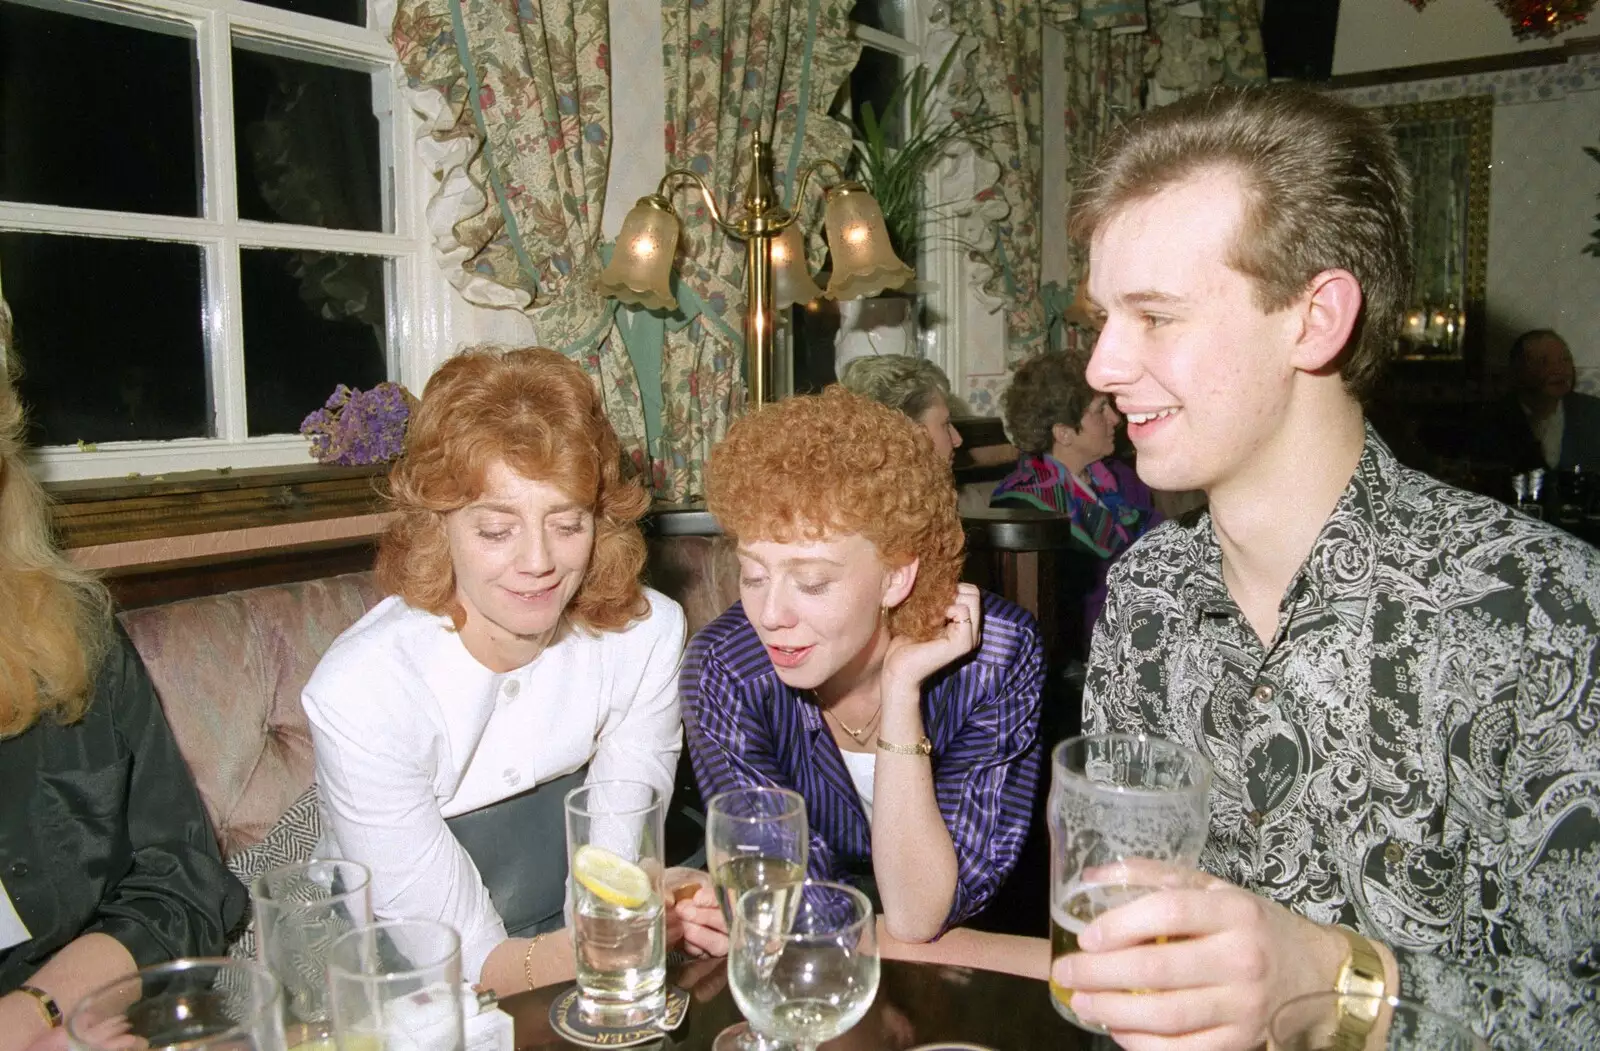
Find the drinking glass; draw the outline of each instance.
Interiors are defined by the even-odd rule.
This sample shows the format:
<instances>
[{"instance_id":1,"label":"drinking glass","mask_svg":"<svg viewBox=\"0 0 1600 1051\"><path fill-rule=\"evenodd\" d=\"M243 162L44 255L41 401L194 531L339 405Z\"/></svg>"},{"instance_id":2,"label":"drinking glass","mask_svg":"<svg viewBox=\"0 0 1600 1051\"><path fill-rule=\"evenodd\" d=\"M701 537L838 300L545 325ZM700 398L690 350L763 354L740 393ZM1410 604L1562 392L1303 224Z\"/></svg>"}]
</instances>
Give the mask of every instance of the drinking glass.
<instances>
[{"instance_id":1,"label":"drinking glass","mask_svg":"<svg viewBox=\"0 0 1600 1051\"><path fill-rule=\"evenodd\" d=\"M1058 745L1053 752L1053 775L1048 814L1051 844L1051 962L1078 950L1078 936L1096 917L1158 889L1091 871L1141 859L1195 868L1208 833L1208 797L1212 774L1210 763L1196 751L1156 737L1109 734L1074 737ZM1050 988L1055 1009L1072 1024L1093 1032L1105 1031L1080 1021L1070 1007L1071 992L1051 979Z\"/></svg>"},{"instance_id":2,"label":"drinking glass","mask_svg":"<svg viewBox=\"0 0 1600 1051\"><path fill-rule=\"evenodd\" d=\"M332 1051L332 1032L327 995L325 961L334 941L351 930L372 922L369 869L353 860L315 860L273 868L252 881L250 890L256 926L257 957L283 985L289 1015L288 1038L291 1051Z\"/></svg>"},{"instance_id":3,"label":"drinking glass","mask_svg":"<svg viewBox=\"0 0 1600 1051\"><path fill-rule=\"evenodd\" d=\"M1459 1021L1432 1011L1418 1003L1393 997L1347 996L1332 991L1304 996L1288 1001L1274 1015L1269 1025L1270 1047L1276 1051L1358 1051L1367 1046L1367 1039L1338 1034L1339 1008L1343 1005L1369 1017L1381 1010L1380 1025L1388 1021L1383 1045L1390 1051L1488 1051L1489 1045Z\"/></svg>"},{"instance_id":4,"label":"drinking glass","mask_svg":"<svg viewBox=\"0 0 1600 1051\"><path fill-rule=\"evenodd\" d=\"M797 792L780 788L756 787L719 793L710 799L707 812L707 864L727 928L732 930L734 904L744 892L757 887L795 886L805 879L809 834L805 801ZM718 1033L713 1051L757 1051L766 1047L766 1042L743 1021Z\"/></svg>"},{"instance_id":5,"label":"drinking glass","mask_svg":"<svg viewBox=\"0 0 1600 1051\"><path fill-rule=\"evenodd\" d=\"M807 880L797 885L760 887L744 892L735 904L729 955L729 984L734 1000L751 1025L777 1051L814 1051L819 1043L839 1037L863 1018L874 1000L879 982L879 959L871 902L859 891L843 884Z\"/></svg>"},{"instance_id":6,"label":"drinking glass","mask_svg":"<svg viewBox=\"0 0 1600 1051\"><path fill-rule=\"evenodd\" d=\"M665 924L663 876L664 801L655 787L635 781L598 781L572 791L565 798L569 883L573 908L571 931L575 955L579 1012L584 1021L599 1028L631 1028L654 1022L665 1008Z\"/></svg>"},{"instance_id":7,"label":"drinking glass","mask_svg":"<svg viewBox=\"0 0 1600 1051\"><path fill-rule=\"evenodd\" d=\"M241 1051L285 1051L282 986L264 966L248 960L182 959L129 973L90 992L68 1011L65 1022L67 1041L74 1051L125 1051L130 1047L171 1047Z\"/></svg>"},{"instance_id":8,"label":"drinking glass","mask_svg":"<svg viewBox=\"0 0 1600 1051\"><path fill-rule=\"evenodd\" d=\"M463 984L461 978L460 937L453 927L435 921L399 920L368 924L344 934L331 946L325 962L335 1045L339 1051L464 1051Z\"/></svg>"}]
</instances>

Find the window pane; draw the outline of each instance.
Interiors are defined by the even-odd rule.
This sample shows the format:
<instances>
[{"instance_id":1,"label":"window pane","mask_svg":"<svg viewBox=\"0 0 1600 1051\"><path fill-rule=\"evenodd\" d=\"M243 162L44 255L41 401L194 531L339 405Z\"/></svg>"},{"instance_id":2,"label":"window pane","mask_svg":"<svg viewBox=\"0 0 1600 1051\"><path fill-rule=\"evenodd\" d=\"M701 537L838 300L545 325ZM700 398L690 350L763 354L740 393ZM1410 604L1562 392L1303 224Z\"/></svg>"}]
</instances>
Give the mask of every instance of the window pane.
<instances>
[{"instance_id":1,"label":"window pane","mask_svg":"<svg viewBox=\"0 0 1600 1051\"><path fill-rule=\"evenodd\" d=\"M379 120L373 111L371 74L242 49L236 42L233 61L239 213L243 219L331 228L381 232L390 229L384 207L379 159Z\"/></svg>"},{"instance_id":2,"label":"window pane","mask_svg":"<svg viewBox=\"0 0 1600 1051\"><path fill-rule=\"evenodd\" d=\"M324 252L249 248L241 252L245 368L249 429L251 436L297 432L304 417L321 406L339 383L365 390L387 378L385 284L387 264L383 258Z\"/></svg>"},{"instance_id":3,"label":"window pane","mask_svg":"<svg viewBox=\"0 0 1600 1051\"><path fill-rule=\"evenodd\" d=\"M202 322L202 249L193 245L0 231L0 280L14 316L16 350L22 367L19 387L30 412L29 443L37 446L125 440L206 437L213 433Z\"/></svg>"},{"instance_id":4,"label":"window pane","mask_svg":"<svg viewBox=\"0 0 1600 1051\"><path fill-rule=\"evenodd\" d=\"M900 56L865 46L848 82L851 107L852 121L858 129L862 127L862 109L864 102L870 104L888 145L897 146L901 144L903 120L898 106L892 113L887 105L904 72Z\"/></svg>"},{"instance_id":5,"label":"window pane","mask_svg":"<svg viewBox=\"0 0 1600 1051\"><path fill-rule=\"evenodd\" d=\"M906 0L857 0L851 12L850 19L861 25L869 26L900 37L907 37L906 22Z\"/></svg>"},{"instance_id":6,"label":"window pane","mask_svg":"<svg viewBox=\"0 0 1600 1051\"><path fill-rule=\"evenodd\" d=\"M19 202L183 216L201 215L194 40L0 1L0 198Z\"/></svg>"},{"instance_id":7,"label":"window pane","mask_svg":"<svg viewBox=\"0 0 1600 1051\"><path fill-rule=\"evenodd\" d=\"M332 20L355 26L365 26L366 0L253 0L268 7Z\"/></svg>"}]
</instances>

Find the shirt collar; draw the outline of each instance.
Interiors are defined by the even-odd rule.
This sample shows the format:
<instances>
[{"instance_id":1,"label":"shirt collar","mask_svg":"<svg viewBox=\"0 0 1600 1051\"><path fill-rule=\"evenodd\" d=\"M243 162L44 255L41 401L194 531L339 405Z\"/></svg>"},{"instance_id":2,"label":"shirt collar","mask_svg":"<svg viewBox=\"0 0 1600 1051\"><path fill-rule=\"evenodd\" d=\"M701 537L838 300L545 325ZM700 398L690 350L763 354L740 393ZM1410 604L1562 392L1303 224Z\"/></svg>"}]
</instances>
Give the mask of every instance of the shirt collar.
<instances>
[{"instance_id":1,"label":"shirt collar","mask_svg":"<svg viewBox=\"0 0 1600 1051\"><path fill-rule=\"evenodd\" d=\"M1369 578L1376 564L1380 539L1385 532L1379 523L1392 513L1400 464L1369 422L1365 423L1363 451L1351 479L1332 512L1323 525L1304 563L1291 581L1280 609L1303 603L1310 607L1327 607L1354 596L1354 583ZM1198 569L1187 574L1178 588L1183 604L1198 616L1228 614L1238 612L1222 575L1222 552L1208 511L1195 523Z\"/></svg>"}]
</instances>

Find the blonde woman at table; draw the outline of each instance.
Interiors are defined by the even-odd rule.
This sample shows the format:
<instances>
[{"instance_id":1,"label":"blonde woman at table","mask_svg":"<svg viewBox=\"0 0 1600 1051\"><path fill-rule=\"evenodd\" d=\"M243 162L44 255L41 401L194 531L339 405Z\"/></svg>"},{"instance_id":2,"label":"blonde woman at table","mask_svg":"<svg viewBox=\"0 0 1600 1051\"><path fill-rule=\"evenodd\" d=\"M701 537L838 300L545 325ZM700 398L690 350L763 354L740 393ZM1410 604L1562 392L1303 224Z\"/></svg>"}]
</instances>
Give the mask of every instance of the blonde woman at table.
<instances>
[{"instance_id":1,"label":"blonde woman at table","mask_svg":"<svg viewBox=\"0 0 1600 1051\"><path fill-rule=\"evenodd\" d=\"M7 368L5 307L0 303L0 799L0 1051L66 1046L59 1022L81 996L117 976L176 957L217 955L246 904L245 890L225 868L206 812L138 653L112 617L110 598L99 581L77 569L51 542L49 507L23 456L24 412Z\"/></svg>"},{"instance_id":2,"label":"blonde woman at table","mask_svg":"<svg viewBox=\"0 0 1600 1051\"><path fill-rule=\"evenodd\" d=\"M928 942L984 908L1016 861L1032 809L1040 762L1038 731L1044 664L1038 627L1030 614L1002 598L958 582L964 542L948 461L907 416L837 387L818 395L789 398L737 421L711 455L707 504L725 532L737 541L741 601L696 635L686 655L681 683L687 740L702 795L764 784L794 789L806 799L810 829L810 875L854 882L879 901L888 932L899 942Z\"/></svg>"},{"instance_id":3,"label":"blonde woman at table","mask_svg":"<svg viewBox=\"0 0 1600 1051\"><path fill-rule=\"evenodd\" d=\"M395 519L381 540L378 581L391 594L333 643L303 693L313 733L329 854L358 860L371 868L374 910L379 917L443 920L460 931L466 977L503 994L572 977L574 957L562 914L567 880L562 797L582 783L611 779L643 780L670 798L681 740L676 680L686 623L678 604L639 583L646 550L637 522L649 502L640 486L622 479L620 447L591 381L578 365L552 350L472 350L445 363L431 379L408 430L404 455L389 476ZM668 938L682 937L674 912Z\"/></svg>"}]
</instances>

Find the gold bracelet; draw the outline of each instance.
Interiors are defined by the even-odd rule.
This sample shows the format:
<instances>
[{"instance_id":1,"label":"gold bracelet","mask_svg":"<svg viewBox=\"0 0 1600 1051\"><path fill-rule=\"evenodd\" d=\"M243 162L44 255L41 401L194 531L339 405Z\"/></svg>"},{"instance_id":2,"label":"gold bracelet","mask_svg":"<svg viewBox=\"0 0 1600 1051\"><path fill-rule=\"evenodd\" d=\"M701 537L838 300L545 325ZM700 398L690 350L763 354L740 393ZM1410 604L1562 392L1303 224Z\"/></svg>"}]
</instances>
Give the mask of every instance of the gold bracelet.
<instances>
[{"instance_id":1,"label":"gold bracelet","mask_svg":"<svg viewBox=\"0 0 1600 1051\"><path fill-rule=\"evenodd\" d=\"M880 736L877 741L877 749L895 754L923 757L930 757L934 749L930 739L925 734L916 744L912 745L897 744L884 741Z\"/></svg>"},{"instance_id":2,"label":"gold bracelet","mask_svg":"<svg viewBox=\"0 0 1600 1051\"><path fill-rule=\"evenodd\" d=\"M560 933L560 929L540 933L531 938L524 956L524 977L530 990L534 989L536 985L533 973L532 961L534 950L541 941L553 935Z\"/></svg>"},{"instance_id":3,"label":"gold bracelet","mask_svg":"<svg viewBox=\"0 0 1600 1051\"><path fill-rule=\"evenodd\" d=\"M1347 1039L1353 1047L1361 1047L1375 1025L1387 993L1384 965L1372 943L1361 935L1345 927L1334 927L1349 944L1349 952L1342 964L1335 979L1335 992L1339 994L1337 1030L1342 1046ZM1353 1001L1349 997L1376 998L1376 1004L1369 1009L1367 1000Z\"/></svg>"},{"instance_id":4,"label":"gold bracelet","mask_svg":"<svg viewBox=\"0 0 1600 1051\"><path fill-rule=\"evenodd\" d=\"M22 984L17 987L17 991L32 998L48 1028L53 1029L60 1027L62 1023L62 1014L55 1000L50 994L35 986L28 984Z\"/></svg>"}]
</instances>

